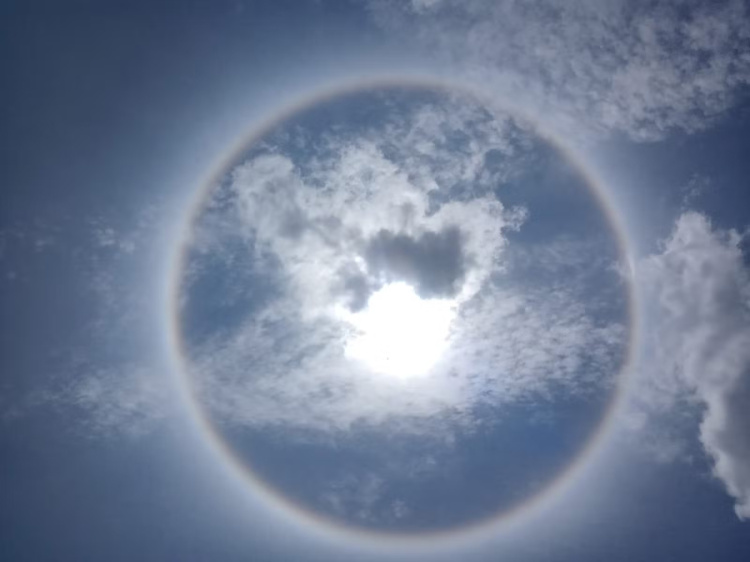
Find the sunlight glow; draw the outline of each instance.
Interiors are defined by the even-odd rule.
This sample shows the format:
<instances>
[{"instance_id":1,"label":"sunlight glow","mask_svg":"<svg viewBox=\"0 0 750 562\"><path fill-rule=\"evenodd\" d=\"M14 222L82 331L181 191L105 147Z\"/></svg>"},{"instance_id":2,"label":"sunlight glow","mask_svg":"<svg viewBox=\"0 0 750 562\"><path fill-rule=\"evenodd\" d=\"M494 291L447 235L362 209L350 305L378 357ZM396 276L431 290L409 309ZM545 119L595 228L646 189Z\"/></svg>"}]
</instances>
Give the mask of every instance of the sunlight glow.
<instances>
[{"instance_id":1,"label":"sunlight glow","mask_svg":"<svg viewBox=\"0 0 750 562\"><path fill-rule=\"evenodd\" d=\"M385 285L371 296L365 309L350 315L349 319L358 333L346 344L345 353L348 358L360 361L375 372L396 377L408 377L426 374L436 363L445 349L450 326L456 311L455 301L442 299L421 299L412 286L402 282Z\"/></svg>"}]
</instances>

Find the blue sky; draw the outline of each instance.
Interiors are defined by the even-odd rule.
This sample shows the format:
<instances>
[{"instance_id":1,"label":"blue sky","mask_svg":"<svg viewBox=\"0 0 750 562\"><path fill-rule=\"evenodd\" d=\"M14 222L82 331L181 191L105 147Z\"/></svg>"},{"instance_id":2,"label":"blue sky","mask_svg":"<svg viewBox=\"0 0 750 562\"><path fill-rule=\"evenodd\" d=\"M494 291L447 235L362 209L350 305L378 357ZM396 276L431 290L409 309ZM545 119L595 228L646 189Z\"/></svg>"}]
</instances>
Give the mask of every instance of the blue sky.
<instances>
[{"instance_id":1,"label":"blue sky","mask_svg":"<svg viewBox=\"0 0 750 562\"><path fill-rule=\"evenodd\" d=\"M743 1L699 2L495 2L351 0L342 2L9 2L0 9L0 124L0 302L0 556L5 560L600 560L746 560L750 552L750 308L748 160L750 141L750 12ZM455 532L481 520L488 523L474 534ZM177 361L173 337L184 341ZM419 540L415 531L438 532Z\"/></svg>"}]
</instances>

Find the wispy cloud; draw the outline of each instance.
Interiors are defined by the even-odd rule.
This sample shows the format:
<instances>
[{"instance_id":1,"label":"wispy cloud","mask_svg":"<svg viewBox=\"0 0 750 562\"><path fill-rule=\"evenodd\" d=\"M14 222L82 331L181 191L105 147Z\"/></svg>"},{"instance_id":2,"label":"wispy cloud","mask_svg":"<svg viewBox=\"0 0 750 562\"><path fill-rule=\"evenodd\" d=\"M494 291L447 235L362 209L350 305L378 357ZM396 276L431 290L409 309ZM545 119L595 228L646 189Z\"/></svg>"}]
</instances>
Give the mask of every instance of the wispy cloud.
<instances>
[{"instance_id":1,"label":"wispy cloud","mask_svg":"<svg viewBox=\"0 0 750 562\"><path fill-rule=\"evenodd\" d=\"M154 371L152 366L120 364L113 367L82 371L70 376L63 387L56 392L46 394L51 405L59 409L74 410L79 414L80 423L75 426L75 430L94 438L139 437L150 433L175 414L174 401L170 395L173 390L163 372Z\"/></svg>"},{"instance_id":2,"label":"wispy cloud","mask_svg":"<svg viewBox=\"0 0 750 562\"><path fill-rule=\"evenodd\" d=\"M129 215L59 218L55 221L39 219L16 224L2 234L3 246L2 265L7 277L13 273L7 293L24 305L26 314L43 324L50 321L46 305L51 302L57 308L59 300L77 303L71 317L53 319L60 330L38 344L39 348L22 348L20 367L13 360L9 362L0 416L9 424L49 412L55 412L65 417L64 427L75 432L98 438L144 435L158 427L174 413L175 398L169 392L169 375L160 359L162 351L155 345L155 311L159 309L158 297L144 281L143 270L158 271L159 252L154 243L169 211L164 205L154 203L139 210L136 216ZM58 292L40 295L39 291L48 289L31 278L29 273L55 281ZM37 353L36 372L26 374L22 369L27 362L22 353Z\"/></svg>"},{"instance_id":3,"label":"wispy cloud","mask_svg":"<svg viewBox=\"0 0 750 562\"><path fill-rule=\"evenodd\" d=\"M523 100L529 110L560 130L577 137L622 132L637 140L663 138L670 130L696 131L710 125L736 100L750 80L750 16L743 0L654 2L619 0L600 2L585 0L561 1L556 0L508 1L415 0L411 2L368 0L371 12L383 29L437 59L453 74L476 81L513 101Z\"/></svg>"}]
</instances>

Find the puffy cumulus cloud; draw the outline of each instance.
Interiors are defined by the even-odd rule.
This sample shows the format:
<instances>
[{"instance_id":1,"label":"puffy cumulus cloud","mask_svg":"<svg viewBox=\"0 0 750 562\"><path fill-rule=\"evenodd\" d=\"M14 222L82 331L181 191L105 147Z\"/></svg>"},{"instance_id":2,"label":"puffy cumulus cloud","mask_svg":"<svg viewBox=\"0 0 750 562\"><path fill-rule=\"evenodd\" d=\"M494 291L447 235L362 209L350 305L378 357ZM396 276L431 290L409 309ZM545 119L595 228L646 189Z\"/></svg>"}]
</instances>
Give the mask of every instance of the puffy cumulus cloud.
<instances>
[{"instance_id":1,"label":"puffy cumulus cloud","mask_svg":"<svg viewBox=\"0 0 750 562\"><path fill-rule=\"evenodd\" d=\"M651 2L623 0L593 1L533 0L528 2L483 0L468 3L460 0L415 0L411 2L368 0L372 15L385 29L421 46L430 57L438 57L451 73L477 82L510 100L521 100L529 109L565 132L573 134L623 132L636 139L655 139L672 129L694 131L710 124L735 101L750 80L750 13L744 0Z\"/></svg>"},{"instance_id":2,"label":"puffy cumulus cloud","mask_svg":"<svg viewBox=\"0 0 750 562\"><path fill-rule=\"evenodd\" d=\"M388 427L397 431L446 437L452 427L473 428L480 405L497 406L563 388L577 394L606 389L616 371L627 335L620 318L598 316L593 306L583 301L579 287L563 283L563 258L543 276L519 279L507 274L508 234L523 228L527 210L504 206L494 193L499 177L511 178L535 156L534 136L506 116L490 114L467 101L445 98L444 103L425 102L371 121L353 131L325 129L302 155L269 138L218 185L196 226L198 245L203 248L187 266L190 277L212 276L211 267L200 264L212 245L227 248L227 238L241 239L240 252L251 252L257 276L245 282L257 286L261 276L279 290L273 296L254 308L231 330L221 328L189 348L197 394L219 422L256 427L274 426L301 431L348 432L360 427ZM388 283L409 282L426 301L444 302L453 316L443 352L427 376L387 377L346 356L347 344L357 337L358 323L349 320L369 305L372 295ZM183 304L186 319L195 296L190 296L191 283L187 284Z\"/></svg>"},{"instance_id":3,"label":"puffy cumulus cloud","mask_svg":"<svg viewBox=\"0 0 750 562\"><path fill-rule=\"evenodd\" d=\"M706 217L696 212L687 212L678 219L671 235L664 243L662 251L641 261L637 269L638 281L644 296L644 308L647 312L644 359L633 396L634 411L641 416L654 416L661 420L664 415L688 408L693 416L700 417L700 441L714 462L714 473L725 485L727 490L736 500L736 513L742 518L750 517L750 274L743 259L742 236L737 233L714 228ZM641 417L638 425L649 423Z\"/></svg>"}]
</instances>

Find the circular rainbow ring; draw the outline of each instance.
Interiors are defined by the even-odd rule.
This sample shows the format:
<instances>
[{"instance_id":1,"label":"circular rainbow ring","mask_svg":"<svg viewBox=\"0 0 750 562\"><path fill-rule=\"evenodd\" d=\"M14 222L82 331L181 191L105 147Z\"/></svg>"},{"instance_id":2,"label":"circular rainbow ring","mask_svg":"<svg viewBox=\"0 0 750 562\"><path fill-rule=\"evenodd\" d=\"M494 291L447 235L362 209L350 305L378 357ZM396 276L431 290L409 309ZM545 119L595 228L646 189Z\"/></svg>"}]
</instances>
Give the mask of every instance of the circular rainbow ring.
<instances>
[{"instance_id":1,"label":"circular rainbow ring","mask_svg":"<svg viewBox=\"0 0 750 562\"><path fill-rule=\"evenodd\" d=\"M178 237L168 265L166 311L169 353L177 376L180 393L201 437L233 478L239 481L261 505L291 524L297 524L306 532L312 531L321 538L348 542L355 547L394 548L401 552L419 552L473 545L519 527L559 499L578 478L612 433L613 423L625 400L627 380L632 369L638 347L638 310L631 270L625 273L629 328L626 354L607 408L599 423L577 455L560 473L539 492L520 504L487 518L448 530L409 534L398 534L352 528L334 522L291 501L259 478L235 454L214 427L191 384L181 332L179 295L182 272L192 224L210 190L229 169L237 164L249 147L286 120L300 112L341 96L374 89L401 88L427 89L465 95L480 102L489 109L495 108L533 126L536 134L552 145L582 177L605 216L617 241L620 260L625 264L631 264L631 251L623 222L616 212L604 183L562 139L512 103L500 102L479 86L455 83L440 77L389 74L363 79L346 80L299 95L293 103L284 105L271 116L254 125L248 134L217 162L197 188L180 222Z\"/></svg>"}]
</instances>

